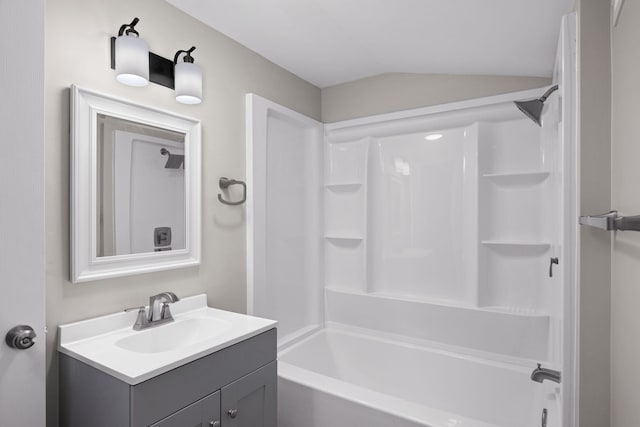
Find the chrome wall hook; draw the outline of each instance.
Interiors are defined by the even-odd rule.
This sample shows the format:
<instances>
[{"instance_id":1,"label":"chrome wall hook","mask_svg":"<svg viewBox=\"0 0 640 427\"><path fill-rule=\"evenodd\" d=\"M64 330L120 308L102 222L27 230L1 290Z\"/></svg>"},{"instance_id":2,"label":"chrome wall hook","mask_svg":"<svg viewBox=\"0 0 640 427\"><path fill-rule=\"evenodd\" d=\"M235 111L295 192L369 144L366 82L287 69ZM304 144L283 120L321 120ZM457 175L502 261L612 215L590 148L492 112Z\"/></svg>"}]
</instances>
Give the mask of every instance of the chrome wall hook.
<instances>
[{"instance_id":1,"label":"chrome wall hook","mask_svg":"<svg viewBox=\"0 0 640 427\"><path fill-rule=\"evenodd\" d=\"M229 186L234 185L242 185L243 189L243 193L242 198L240 201L235 202L224 200L221 193L218 194L218 200L222 203L227 205L231 205L233 206L243 204L246 200L246 183L243 181L231 179L222 176L219 180L219 185L220 189L224 190L228 189Z\"/></svg>"}]
</instances>

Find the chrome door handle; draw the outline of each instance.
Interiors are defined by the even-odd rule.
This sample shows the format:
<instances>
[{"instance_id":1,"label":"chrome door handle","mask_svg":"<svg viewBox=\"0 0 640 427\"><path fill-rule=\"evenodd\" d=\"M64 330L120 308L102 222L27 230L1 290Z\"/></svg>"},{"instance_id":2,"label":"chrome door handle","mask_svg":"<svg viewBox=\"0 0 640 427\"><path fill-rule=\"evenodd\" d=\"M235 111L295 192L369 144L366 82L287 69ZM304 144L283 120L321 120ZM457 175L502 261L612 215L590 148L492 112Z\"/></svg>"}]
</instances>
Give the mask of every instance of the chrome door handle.
<instances>
[{"instance_id":1,"label":"chrome door handle","mask_svg":"<svg viewBox=\"0 0 640 427\"><path fill-rule=\"evenodd\" d=\"M5 337L5 341L9 347L20 350L24 350L30 348L35 344L36 338L36 334L32 327L25 325L18 325L9 330Z\"/></svg>"},{"instance_id":2,"label":"chrome door handle","mask_svg":"<svg viewBox=\"0 0 640 427\"><path fill-rule=\"evenodd\" d=\"M227 413L230 418L235 419L237 416L238 410L236 409L229 409Z\"/></svg>"},{"instance_id":3,"label":"chrome door handle","mask_svg":"<svg viewBox=\"0 0 640 427\"><path fill-rule=\"evenodd\" d=\"M640 215L630 216L620 216L617 211L611 211L605 214L592 216L582 216L578 219L580 224L602 229L609 231L640 231Z\"/></svg>"}]
</instances>

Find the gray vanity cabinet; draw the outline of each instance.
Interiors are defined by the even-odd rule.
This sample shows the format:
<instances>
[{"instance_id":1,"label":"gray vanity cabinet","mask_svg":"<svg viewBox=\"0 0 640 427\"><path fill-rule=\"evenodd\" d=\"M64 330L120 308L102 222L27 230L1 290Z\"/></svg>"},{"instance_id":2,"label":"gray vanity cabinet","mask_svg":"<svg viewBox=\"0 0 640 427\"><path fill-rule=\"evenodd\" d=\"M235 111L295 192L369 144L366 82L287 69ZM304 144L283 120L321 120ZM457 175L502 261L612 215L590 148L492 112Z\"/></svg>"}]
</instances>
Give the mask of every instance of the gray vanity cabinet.
<instances>
[{"instance_id":1,"label":"gray vanity cabinet","mask_svg":"<svg viewBox=\"0 0 640 427\"><path fill-rule=\"evenodd\" d=\"M131 385L98 369L64 354L60 353L60 426L68 427L277 427L277 394L276 329L272 329L137 384Z\"/></svg>"},{"instance_id":2,"label":"gray vanity cabinet","mask_svg":"<svg viewBox=\"0 0 640 427\"><path fill-rule=\"evenodd\" d=\"M214 393L194 403L153 425L150 427L277 427L276 404L276 388L277 366L275 361L261 368L222 388L222 390Z\"/></svg>"},{"instance_id":3,"label":"gray vanity cabinet","mask_svg":"<svg viewBox=\"0 0 640 427\"><path fill-rule=\"evenodd\" d=\"M222 388L222 427L277 427L276 381L277 375L276 361Z\"/></svg>"}]
</instances>

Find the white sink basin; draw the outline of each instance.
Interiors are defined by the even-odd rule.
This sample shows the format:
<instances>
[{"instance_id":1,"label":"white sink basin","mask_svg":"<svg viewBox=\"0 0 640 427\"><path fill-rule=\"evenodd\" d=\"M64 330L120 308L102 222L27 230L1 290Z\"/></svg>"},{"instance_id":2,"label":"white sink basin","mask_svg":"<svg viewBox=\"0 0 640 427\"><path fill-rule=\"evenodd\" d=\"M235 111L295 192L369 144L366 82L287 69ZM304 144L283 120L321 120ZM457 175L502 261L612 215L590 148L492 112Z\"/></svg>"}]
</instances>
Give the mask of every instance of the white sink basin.
<instances>
[{"instance_id":1,"label":"white sink basin","mask_svg":"<svg viewBox=\"0 0 640 427\"><path fill-rule=\"evenodd\" d=\"M115 345L121 348L132 352L143 353L155 353L171 351L181 347L193 345L220 335L228 331L232 326L231 322L212 318L190 318L175 321L171 323L140 331L136 334L130 335L115 342Z\"/></svg>"},{"instance_id":2,"label":"white sink basin","mask_svg":"<svg viewBox=\"0 0 640 427\"><path fill-rule=\"evenodd\" d=\"M278 322L256 317L206 307L206 294L184 298L170 306L175 321L137 332L132 328L137 316L136 312L123 312L58 326L59 351L124 381L129 384L134 385L187 363L222 349L276 327Z\"/></svg>"}]
</instances>

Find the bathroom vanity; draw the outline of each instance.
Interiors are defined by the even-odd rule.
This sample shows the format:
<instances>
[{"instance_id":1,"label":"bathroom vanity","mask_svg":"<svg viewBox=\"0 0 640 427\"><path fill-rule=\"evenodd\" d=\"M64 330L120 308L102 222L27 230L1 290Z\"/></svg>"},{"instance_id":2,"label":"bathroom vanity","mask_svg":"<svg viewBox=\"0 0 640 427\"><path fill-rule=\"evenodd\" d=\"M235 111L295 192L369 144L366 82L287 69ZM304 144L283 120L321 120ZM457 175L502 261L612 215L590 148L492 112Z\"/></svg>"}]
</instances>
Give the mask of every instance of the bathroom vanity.
<instances>
[{"instance_id":1,"label":"bathroom vanity","mask_svg":"<svg viewBox=\"0 0 640 427\"><path fill-rule=\"evenodd\" d=\"M132 330L137 313L119 313L59 327L60 377L60 423L67 427L85 426L100 427L151 427L276 427L276 322L206 307L206 296L201 295L184 299L172 305L175 322L142 331Z\"/></svg>"}]
</instances>

